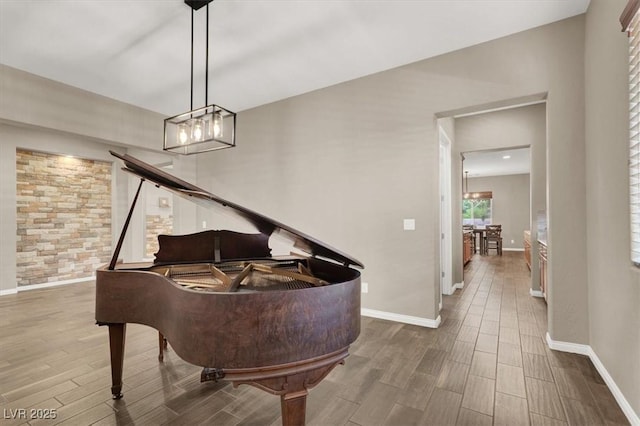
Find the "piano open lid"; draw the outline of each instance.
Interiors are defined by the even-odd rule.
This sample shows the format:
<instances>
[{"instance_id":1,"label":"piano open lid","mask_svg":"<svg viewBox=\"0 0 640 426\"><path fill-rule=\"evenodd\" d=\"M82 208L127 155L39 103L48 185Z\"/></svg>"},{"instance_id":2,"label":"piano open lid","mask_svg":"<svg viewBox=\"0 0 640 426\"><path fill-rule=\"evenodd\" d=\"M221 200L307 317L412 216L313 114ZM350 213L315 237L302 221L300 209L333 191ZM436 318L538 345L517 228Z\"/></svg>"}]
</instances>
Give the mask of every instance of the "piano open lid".
<instances>
[{"instance_id":1,"label":"piano open lid","mask_svg":"<svg viewBox=\"0 0 640 426\"><path fill-rule=\"evenodd\" d=\"M112 155L122 160L125 166L123 169L164 188L182 197L208 208L214 208L226 214L231 214L243 218L256 227L262 233L270 236L275 234L290 241L294 247L312 256L329 259L347 266L352 265L360 268L364 267L362 263L346 254L293 228L234 203L221 198L188 182L182 180L136 158L126 154L123 155L110 150Z\"/></svg>"}]
</instances>

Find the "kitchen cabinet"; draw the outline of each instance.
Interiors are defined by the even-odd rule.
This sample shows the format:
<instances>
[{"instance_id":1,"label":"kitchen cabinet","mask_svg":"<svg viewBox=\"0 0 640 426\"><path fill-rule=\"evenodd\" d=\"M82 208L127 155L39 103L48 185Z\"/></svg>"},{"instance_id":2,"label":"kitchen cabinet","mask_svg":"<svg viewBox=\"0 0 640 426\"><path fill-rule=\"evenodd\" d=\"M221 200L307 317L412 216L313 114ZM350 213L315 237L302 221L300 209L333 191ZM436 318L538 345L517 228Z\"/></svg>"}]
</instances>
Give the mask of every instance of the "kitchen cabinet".
<instances>
[{"instance_id":1,"label":"kitchen cabinet","mask_svg":"<svg viewBox=\"0 0 640 426\"><path fill-rule=\"evenodd\" d=\"M540 289L546 301L547 295L547 247L546 242L538 240L539 250L539 261L540 283Z\"/></svg>"},{"instance_id":2,"label":"kitchen cabinet","mask_svg":"<svg viewBox=\"0 0 640 426\"><path fill-rule=\"evenodd\" d=\"M524 255L525 261L530 271L531 269L531 235L530 231L526 230L528 231L524 231Z\"/></svg>"},{"instance_id":3,"label":"kitchen cabinet","mask_svg":"<svg viewBox=\"0 0 640 426\"><path fill-rule=\"evenodd\" d=\"M473 244L475 243L474 238L474 234L471 230L471 232L463 232L463 265L465 265L471 260L473 253Z\"/></svg>"}]
</instances>

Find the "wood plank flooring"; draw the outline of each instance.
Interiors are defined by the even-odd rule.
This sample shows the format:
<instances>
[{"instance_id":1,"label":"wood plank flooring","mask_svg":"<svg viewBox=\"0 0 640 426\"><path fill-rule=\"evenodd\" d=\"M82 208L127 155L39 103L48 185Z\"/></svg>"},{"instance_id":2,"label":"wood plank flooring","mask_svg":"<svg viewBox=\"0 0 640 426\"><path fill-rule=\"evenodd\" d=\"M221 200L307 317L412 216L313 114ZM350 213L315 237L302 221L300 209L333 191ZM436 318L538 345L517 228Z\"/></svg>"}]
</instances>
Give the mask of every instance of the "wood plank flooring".
<instances>
[{"instance_id":1,"label":"wood plank flooring","mask_svg":"<svg viewBox=\"0 0 640 426\"><path fill-rule=\"evenodd\" d=\"M307 404L307 424L312 425L620 425L629 424L588 357L552 351L545 345L546 309L544 301L528 295L529 272L520 253L504 252L504 256L475 256L465 270L465 288L443 299L442 324L438 330L362 317L362 334L352 347L350 357L311 392ZM128 325L122 401L111 401L107 329L94 325L94 284L82 283L0 297L0 425L163 425L280 425L280 398L245 385L234 389L229 383L199 383L200 368L186 363L169 350L163 364L157 361L155 330L137 324ZM56 419L32 419L30 409L55 410Z\"/></svg>"}]
</instances>

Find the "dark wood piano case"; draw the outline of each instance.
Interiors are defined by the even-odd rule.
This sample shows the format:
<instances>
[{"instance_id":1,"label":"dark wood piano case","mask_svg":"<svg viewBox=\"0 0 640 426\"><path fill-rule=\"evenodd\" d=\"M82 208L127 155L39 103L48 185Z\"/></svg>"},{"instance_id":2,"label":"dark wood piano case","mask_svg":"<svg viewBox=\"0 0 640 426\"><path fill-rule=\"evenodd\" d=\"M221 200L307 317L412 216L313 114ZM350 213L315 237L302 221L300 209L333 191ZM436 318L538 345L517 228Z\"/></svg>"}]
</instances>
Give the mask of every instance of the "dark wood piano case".
<instances>
[{"instance_id":1,"label":"dark wood piano case","mask_svg":"<svg viewBox=\"0 0 640 426\"><path fill-rule=\"evenodd\" d=\"M204 367L203 380L229 380L235 385L248 384L281 396L283 425L304 425L307 391L321 381L336 365L344 362L349 348L360 333L360 272L351 266L362 268L362 264L349 256L290 227L218 197L130 156L112 153L124 162L126 170L186 198L195 199L244 218L260 231L256 234L242 234L229 231L211 231L185 236L164 236L154 265L125 264L117 261L127 225L125 226L111 263L99 269L96 278L96 319L98 324L109 326L113 398L122 398L122 376L127 322L143 324L157 329L168 341L175 352L187 362ZM211 290L211 285L186 285L168 272L174 268L212 271L211 280L227 276L235 285L225 287L226 291ZM265 243L273 233L286 237L298 251L306 252L308 256L273 259ZM289 289L279 286L259 288L247 281L251 269L279 281L299 278L311 284ZM293 263L298 269L292 272L285 270Z\"/></svg>"}]
</instances>

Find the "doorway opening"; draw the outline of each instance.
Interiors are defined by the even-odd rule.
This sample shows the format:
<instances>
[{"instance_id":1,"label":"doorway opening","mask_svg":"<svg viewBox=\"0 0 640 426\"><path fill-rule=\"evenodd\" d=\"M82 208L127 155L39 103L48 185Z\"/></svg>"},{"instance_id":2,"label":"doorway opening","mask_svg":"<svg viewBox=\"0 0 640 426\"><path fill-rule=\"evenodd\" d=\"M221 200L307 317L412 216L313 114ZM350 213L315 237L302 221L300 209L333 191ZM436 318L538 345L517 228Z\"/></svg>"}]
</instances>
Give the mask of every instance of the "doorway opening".
<instances>
[{"instance_id":1,"label":"doorway opening","mask_svg":"<svg viewBox=\"0 0 640 426\"><path fill-rule=\"evenodd\" d=\"M525 265L525 231L530 230L532 243L531 252L531 295L539 295L539 274L537 236L537 219L546 215L546 146L547 142L546 93L445 112L436 115L438 124L445 128L450 141L451 154L450 177L450 215L451 237L449 241L451 265L450 273L452 285L449 289L461 288L464 284L464 241L463 227L464 219L474 222L493 223L524 222L503 235L504 249L522 252L522 261ZM496 172L493 177L469 169L474 156L499 156L498 160L506 162L503 156L511 156L510 162L515 164L516 157L508 150L527 149L529 153L527 163L529 171L503 173L504 176L516 174L521 177L508 184L509 179ZM463 218L463 203L465 193L488 196L490 192L491 205L487 202L477 207L471 202L466 206L469 217ZM503 181L501 189L492 191L488 180ZM512 205L517 205L519 219L513 218ZM448 250L446 239L441 244L441 252ZM468 171L467 187L465 188L465 171ZM447 289L442 285L443 294L448 294ZM476 254L480 247L476 239ZM441 259L448 258L445 253ZM462 155L465 159L463 166Z\"/></svg>"}]
</instances>

